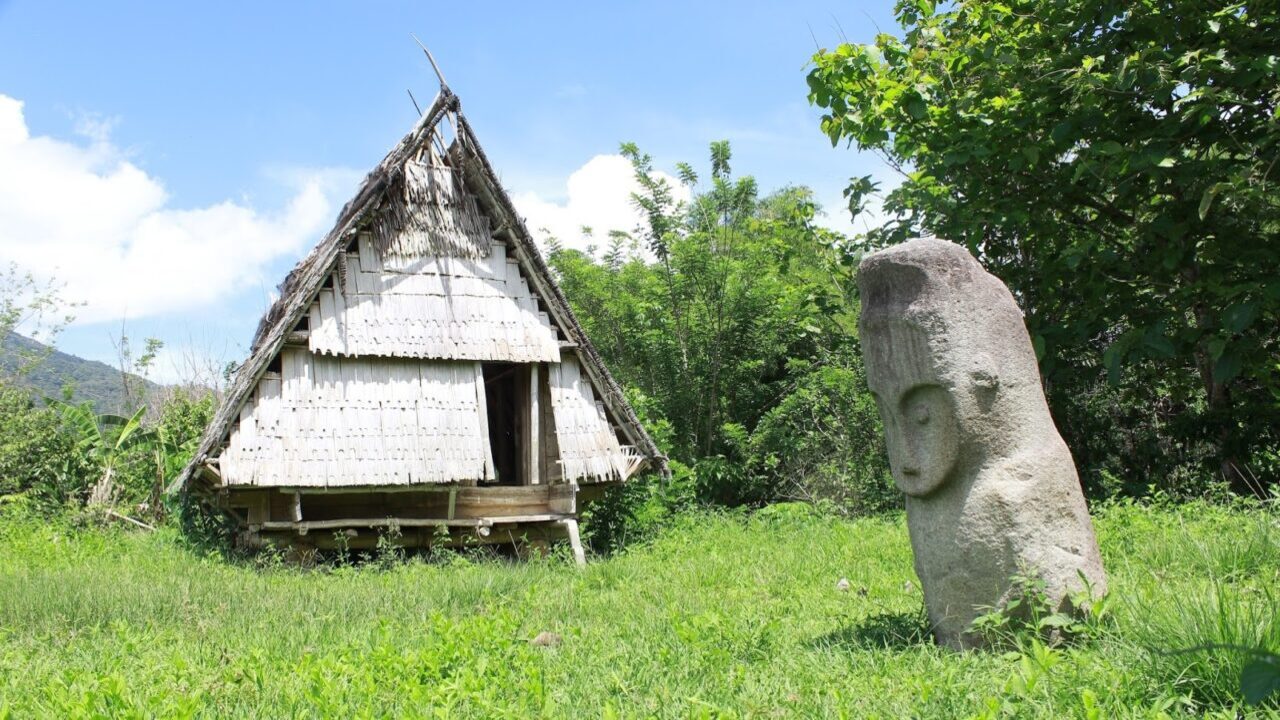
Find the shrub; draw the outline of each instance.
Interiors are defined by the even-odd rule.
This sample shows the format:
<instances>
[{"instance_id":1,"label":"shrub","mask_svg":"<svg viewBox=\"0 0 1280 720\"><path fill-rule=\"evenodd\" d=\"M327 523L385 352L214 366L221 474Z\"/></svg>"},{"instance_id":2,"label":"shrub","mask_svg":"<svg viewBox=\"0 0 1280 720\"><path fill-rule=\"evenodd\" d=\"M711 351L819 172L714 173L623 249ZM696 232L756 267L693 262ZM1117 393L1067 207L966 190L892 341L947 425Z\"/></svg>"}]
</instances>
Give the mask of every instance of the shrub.
<instances>
[{"instance_id":1,"label":"shrub","mask_svg":"<svg viewBox=\"0 0 1280 720\"><path fill-rule=\"evenodd\" d=\"M898 507L901 501L891 479L879 416L859 359L848 358L845 365L823 367L803 377L794 391L763 417L749 441L754 472L766 478L774 497L832 503L845 514L874 513Z\"/></svg>"},{"instance_id":2,"label":"shrub","mask_svg":"<svg viewBox=\"0 0 1280 720\"><path fill-rule=\"evenodd\" d=\"M74 441L63 429L61 417L52 408L35 406L25 391L0 383L0 495L27 493L40 506L61 506L82 498L92 473L91 464L76 452Z\"/></svg>"}]
</instances>

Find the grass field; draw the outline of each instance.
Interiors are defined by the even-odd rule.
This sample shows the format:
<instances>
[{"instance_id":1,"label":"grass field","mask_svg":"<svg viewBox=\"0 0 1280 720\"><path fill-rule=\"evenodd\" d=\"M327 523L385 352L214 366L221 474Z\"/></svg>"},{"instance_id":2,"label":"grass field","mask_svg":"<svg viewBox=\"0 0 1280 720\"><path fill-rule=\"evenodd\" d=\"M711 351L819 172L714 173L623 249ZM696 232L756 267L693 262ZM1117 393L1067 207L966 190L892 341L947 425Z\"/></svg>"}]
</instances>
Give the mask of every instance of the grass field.
<instances>
[{"instance_id":1,"label":"grass field","mask_svg":"<svg viewBox=\"0 0 1280 720\"><path fill-rule=\"evenodd\" d=\"M1248 709L1235 700L1241 657L1232 651L1158 653L1212 641L1280 648L1280 528L1273 513L1195 505L1173 510L1112 505L1096 515L1113 590L1108 617L1096 637L1050 649L1029 640L1010 650L959 654L937 649L926 640L905 528L901 518L849 520L813 516L801 506L779 506L751 516L707 514L683 518L653 541L579 570L560 557L526 563L476 558L303 570L232 562L192 552L172 530L149 535L120 530L76 531L66 525L0 517L0 717L990 717L1121 717L1278 715L1276 708ZM562 644L546 648L529 642L543 630L558 633ZM834 589L841 576L850 580L850 592Z\"/></svg>"}]
</instances>

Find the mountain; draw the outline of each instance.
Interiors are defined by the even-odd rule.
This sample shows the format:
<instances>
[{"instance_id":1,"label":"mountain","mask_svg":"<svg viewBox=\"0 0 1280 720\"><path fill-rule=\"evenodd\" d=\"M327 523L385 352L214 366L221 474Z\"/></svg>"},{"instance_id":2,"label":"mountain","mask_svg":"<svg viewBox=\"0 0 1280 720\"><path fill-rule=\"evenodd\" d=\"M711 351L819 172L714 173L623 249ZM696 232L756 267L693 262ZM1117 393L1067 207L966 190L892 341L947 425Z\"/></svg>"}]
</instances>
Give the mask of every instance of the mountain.
<instances>
[{"instance_id":1,"label":"mountain","mask_svg":"<svg viewBox=\"0 0 1280 720\"><path fill-rule=\"evenodd\" d=\"M0 379L11 379L19 367L23 366L28 358L48 355L27 373L15 380L16 384L30 388L33 398L47 397L62 398L64 387L70 387L72 402L91 400L98 413L124 413L132 408L126 408L121 373L118 369L104 363L85 359L55 350L37 341L15 333L10 333L0 341ZM147 394L161 387L136 375L130 375L131 383L139 389L145 387Z\"/></svg>"}]
</instances>

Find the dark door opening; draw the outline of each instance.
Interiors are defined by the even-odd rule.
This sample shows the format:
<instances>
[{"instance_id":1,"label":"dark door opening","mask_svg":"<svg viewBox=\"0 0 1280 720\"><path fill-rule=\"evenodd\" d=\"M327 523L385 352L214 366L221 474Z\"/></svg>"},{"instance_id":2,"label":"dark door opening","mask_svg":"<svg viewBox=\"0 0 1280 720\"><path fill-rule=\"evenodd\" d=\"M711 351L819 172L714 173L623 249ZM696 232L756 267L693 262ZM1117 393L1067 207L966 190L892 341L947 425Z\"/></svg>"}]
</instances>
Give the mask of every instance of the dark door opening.
<instances>
[{"instance_id":1,"label":"dark door opening","mask_svg":"<svg viewBox=\"0 0 1280 720\"><path fill-rule=\"evenodd\" d=\"M496 483L500 485L521 485L525 483L522 471L522 437L525 413L521 401L527 394L528 366L505 363L484 363L482 367L484 380L490 443L496 472Z\"/></svg>"}]
</instances>

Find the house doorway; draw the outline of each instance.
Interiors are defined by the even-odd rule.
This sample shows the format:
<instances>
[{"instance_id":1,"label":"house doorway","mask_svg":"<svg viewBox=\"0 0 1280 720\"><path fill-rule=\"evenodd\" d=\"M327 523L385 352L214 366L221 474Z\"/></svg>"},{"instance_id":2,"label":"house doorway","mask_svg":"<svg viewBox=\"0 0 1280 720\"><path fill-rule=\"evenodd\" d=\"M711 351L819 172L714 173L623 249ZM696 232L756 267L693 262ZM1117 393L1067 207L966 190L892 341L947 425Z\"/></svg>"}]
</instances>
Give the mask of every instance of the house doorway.
<instances>
[{"instance_id":1,"label":"house doorway","mask_svg":"<svg viewBox=\"0 0 1280 720\"><path fill-rule=\"evenodd\" d=\"M528 485L522 462L526 430L527 402L521 402L528 398L529 366L509 363L483 363L482 368L484 381L490 445L495 467L496 485Z\"/></svg>"}]
</instances>

